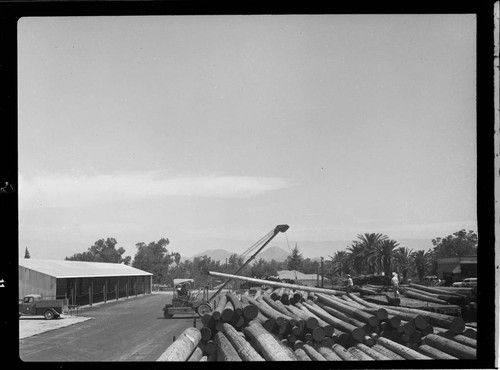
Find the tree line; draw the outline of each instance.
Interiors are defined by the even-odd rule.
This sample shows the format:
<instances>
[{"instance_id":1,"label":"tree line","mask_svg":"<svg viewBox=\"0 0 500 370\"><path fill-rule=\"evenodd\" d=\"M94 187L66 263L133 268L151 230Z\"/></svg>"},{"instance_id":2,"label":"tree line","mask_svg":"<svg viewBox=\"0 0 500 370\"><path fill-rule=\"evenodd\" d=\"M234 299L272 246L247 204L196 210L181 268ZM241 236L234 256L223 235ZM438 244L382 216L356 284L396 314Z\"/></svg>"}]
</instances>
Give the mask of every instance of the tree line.
<instances>
[{"instance_id":1,"label":"tree line","mask_svg":"<svg viewBox=\"0 0 500 370\"><path fill-rule=\"evenodd\" d=\"M398 242L381 233L367 233L358 235L358 239L354 241L342 251L338 251L324 262L323 270L326 278L333 279L350 274L356 275L369 274L384 274L388 276L393 272L400 274L405 278L418 277L421 281L425 275L437 275L437 258L477 255L478 236L472 231L461 230L444 238L436 238L432 240L434 248L427 251L421 250L414 251L404 246L400 246ZM236 254L231 255L225 263L213 260L206 255L183 260L180 253L167 250L170 243L168 237L148 243L141 242L136 244L137 250L133 259L129 256L124 257L125 250L121 247L116 249L117 241L113 237L96 241L87 251L65 258L65 260L122 263L152 273L154 284L172 284L174 278L194 278L198 285L206 285L212 278L203 272L210 271L233 273L245 263L244 259ZM296 270L306 274L319 273L320 261L302 257L297 243L285 261L257 259L245 267L239 274L262 279L277 275L278 270Z\"/></svg>"},{"instance_id":2,"label":"tree line","mask_svg":"<svg viewBox=\"0 0 500 370\"><path fill-rule=\"evenodd\" d=\"M440 258L457 257L477 255L478 237L474 232L463 229L444 238L438 238L432 239L433 249L415 251L404 246L400 246L395 240L390 239L387 235L374 233L358 235L358 240L347 246L345 251L338 251L331 258L331 266L330 271L332 275L343 276L349 273L354 274L379 274L383 273L389 277L392 271L402 275L404 279L417 277L421 281L426 275L437 275L437 260Z\"/></svg>"}]
</instances>

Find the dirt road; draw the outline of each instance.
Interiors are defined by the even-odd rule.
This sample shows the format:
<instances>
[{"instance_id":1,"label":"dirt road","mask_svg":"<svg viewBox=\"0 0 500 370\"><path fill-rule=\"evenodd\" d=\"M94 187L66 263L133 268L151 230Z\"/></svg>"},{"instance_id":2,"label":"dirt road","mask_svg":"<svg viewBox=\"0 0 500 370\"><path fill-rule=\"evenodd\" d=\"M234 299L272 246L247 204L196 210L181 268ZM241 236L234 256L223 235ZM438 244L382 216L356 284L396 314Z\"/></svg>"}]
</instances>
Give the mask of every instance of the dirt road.
<instances>
[{"instance_id":1,"label":"dirt road","mask_svg":"<svg viewBox=\"0 0 500 370\"><path fill-rule=\"evenodd\" d=\"M21 360L28 362L33 361L39 362L44 361L155 361L172 342L172 338L181 334L186 327L193 326L193 316L187 315L176 316L172 319L164 319L162 308L169 298L164 294L155 294L151 295L140 296L117 302L113 302L85 309L81 315L94 318L87 321L20 340L20 346L19 353ZM201 321L197 318L197 328L202 327Z\"/></svg>"}]
</instances>

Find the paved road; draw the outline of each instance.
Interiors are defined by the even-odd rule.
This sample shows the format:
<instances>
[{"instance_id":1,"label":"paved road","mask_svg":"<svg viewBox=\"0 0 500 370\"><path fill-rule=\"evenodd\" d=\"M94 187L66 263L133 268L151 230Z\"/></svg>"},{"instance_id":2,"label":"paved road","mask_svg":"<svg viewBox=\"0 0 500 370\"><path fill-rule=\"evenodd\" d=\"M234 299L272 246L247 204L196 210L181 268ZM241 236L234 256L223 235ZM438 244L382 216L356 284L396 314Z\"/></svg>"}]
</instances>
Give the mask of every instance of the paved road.
<instances>
[{"instance_id":1,"label":"paved road","mask_svg":"<svg viewBox=\"0 0 500 370\"><path fill-rule=\"evenodd\" d=\"M81 315L95 318L84 322L20 340L20 359L27 362L32 361L40 362L45 361L63 362L68 361L155 361L166 349L172 342L173 336L178 336L188 327L193 325L193 315L179 315L171 319L164 319L162 308L169 298L163 294L141 296L88 308ZM201 321L197 318L197 328L201 327Z\"/></svg>"}]
</instances>

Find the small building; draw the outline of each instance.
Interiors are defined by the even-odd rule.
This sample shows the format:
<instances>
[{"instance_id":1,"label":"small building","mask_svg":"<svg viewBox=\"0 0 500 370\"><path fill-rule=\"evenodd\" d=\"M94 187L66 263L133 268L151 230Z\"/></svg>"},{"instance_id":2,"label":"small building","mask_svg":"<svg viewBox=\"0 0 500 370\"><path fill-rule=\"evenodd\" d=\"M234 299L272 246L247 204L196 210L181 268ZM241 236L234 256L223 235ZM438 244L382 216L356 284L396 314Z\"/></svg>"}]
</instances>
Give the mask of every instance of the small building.
<instances>
[{"instance_id":1,"label":"small building","mask_svg":"<svg viewBox=\"0 0 500 370\"><path fill-rule=\"evenodd\" d=\"M28 294L41 294L44 298L51 299L69 298L69 305L86 305L141 294L151 293L152 281L152 274L123 264L58 260L19 259L19 299Z\"/></svg>"},{"instance_id":2,"label":"small building","mask_svg":"<svg viewBox=\"0 0 500 370\"><path fill-rule=\"evenodd\" d=\"M277 271L278 278L281 280L287 280L295 282L295 283L310 286L314 286L321 285L322 276L318 274L305 274L301 272L294 270L283 270L281 271ZM329 285L329 280L325 276L323 282Z\"/></svg>"},{"instance_id":3,"label":"small building","mask_svg":"<svg viewBox=\"0 0 500 370\"><path fill-rule=\"evenodd\" d=\"M437 259L437 272L438 278L450 282L460 281L464 279L464 278L477 277L477 256L464 256L462 257L457 257L441 258Z\"/></svg>"}]
</instances>

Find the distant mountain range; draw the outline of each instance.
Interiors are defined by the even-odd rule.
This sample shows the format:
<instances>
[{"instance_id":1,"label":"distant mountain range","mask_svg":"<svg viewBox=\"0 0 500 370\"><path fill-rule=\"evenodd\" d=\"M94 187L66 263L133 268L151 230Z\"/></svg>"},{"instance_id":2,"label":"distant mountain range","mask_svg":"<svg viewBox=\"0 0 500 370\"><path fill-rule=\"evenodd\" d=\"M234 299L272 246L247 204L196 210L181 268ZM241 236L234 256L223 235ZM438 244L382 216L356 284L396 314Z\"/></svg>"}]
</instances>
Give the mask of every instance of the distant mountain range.
<instances>
[{"instance_id":1,"label":"distant mountain range","mask_svg":"<svg viewBox=\"0 0 500 370\"><path fill-rule=\"evenodd\" d=\"M345 250L347 246L351 245L353 241L328 241L320 242L304 241L302 242L297 242L297 246L302 254L304 258L310 258L313 260L318 260L322 257L328 259L338 251ZM281 248L274 246L266 248L256 256L256 260L261 258L267 261L274 259L279 262L284 260L292 253ZM222 249L215 249L213 250L207 250L190 257L182 258L181 261L187 259L192 260L196 257L206 255L215 261L219 261L225 264L225 259L236 253ZM432 242L427 239L403 239L398 240L399 246L407 247L414 250L427 250L433 248Z\"/></svg>"},{"instance_id":2,"label":"distant mountain range","mask_svg":"<svg viewBox=\"0 0 500 370\"><path fill-rule=\"evenodd\" d=\"M263 259L267 261L274 259L279 262L284 260L291 254L278 247L272 246L273 247L266 248L260 253L256 256L256 260ZM231 252L224 249L216 249L214 250L207 250L185 259L193 260L196 257L200 257L206 255L214 261L220 261L220 263L225 263L226 259L230 257L230 256L236 252ZM245 260L251 256L250 253L245 259Z\"/></svg>"}]
</instances>

